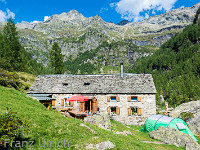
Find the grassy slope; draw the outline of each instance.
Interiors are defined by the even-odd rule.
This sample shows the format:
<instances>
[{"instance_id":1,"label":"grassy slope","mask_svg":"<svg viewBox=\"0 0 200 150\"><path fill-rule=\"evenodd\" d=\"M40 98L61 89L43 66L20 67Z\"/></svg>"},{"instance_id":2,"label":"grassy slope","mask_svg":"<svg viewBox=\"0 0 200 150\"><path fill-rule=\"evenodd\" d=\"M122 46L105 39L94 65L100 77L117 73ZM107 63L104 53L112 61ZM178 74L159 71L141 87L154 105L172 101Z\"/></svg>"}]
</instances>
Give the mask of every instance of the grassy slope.
<instances>
[{"instance_id":1,"label":"grassy slope","mask_svg":"<svg viewBox=\"0 0 200 150\"><path fill-rule=\"evenodd\" d=\"M34 140L35 144L33 149L42 149L44 148L39 148L38 139L47 139L51 141L55 140L55 139L60 141L65 139L69 141L70 149L84 149L88 143L92 143L96 144L104 141L109 140L117 146L113 149L135 149L155 150L157 149L162 150L181 149L185 149L182 147L178 148L174 146L170 145L162 145L150 144L139 142L142 141L157 141L150 138L147 133L143 133L139 132L140 126L130 126L130 128L112 120L112 130L114 131L109 131L101 129L93 125L86 124L91 128L96 131L96 134L92 134L91 131L84 127L80 127L80 124L84 122L79 120L70 118L66 118L56 112L49 111L41 104L31 98L26 97L26 94L16 90L7 88L0 86L0 114L6 113L6 107L11 107L12 111L17 112L17 114L22 120L26 120L30 125L30 130L29 134L24 136L25 138L29 138L29 140ZM117 135L112 132L117 131L123 131L126 130L131 131L133 135L123 136L125 135Z\"/></svg>"},{"instance_id":2,"label":"grassy slope","mask_svg":"<svg viewBox=\"0 0 200 150\"><path fill-rule=\"evenodd\" d=\"M28 73L22 72L15 72L15 71L13 72L4 70L0 68L0 85L3 86L8 87L12 87L20 91L22 91L26 92L27 89L29 89L31 85L32 85L36 78L34 75Z\"/></svg>"}]
</instances>

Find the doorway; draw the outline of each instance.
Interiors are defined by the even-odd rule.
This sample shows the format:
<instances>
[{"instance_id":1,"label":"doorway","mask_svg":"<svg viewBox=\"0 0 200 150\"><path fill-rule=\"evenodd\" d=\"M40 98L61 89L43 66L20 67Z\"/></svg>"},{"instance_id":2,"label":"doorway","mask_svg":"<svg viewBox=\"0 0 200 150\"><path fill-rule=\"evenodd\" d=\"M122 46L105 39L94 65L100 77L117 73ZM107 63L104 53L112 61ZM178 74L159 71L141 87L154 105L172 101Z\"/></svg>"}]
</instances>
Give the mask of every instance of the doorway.
<instances>
[{"instance_id":1,"label":"doorway","mask_svg":"<svg viewBox=\"0 0 200 150\"><path fill-rule=\"evenodd\" d=\"M87 111L91 112L93 108L92 103L92 99L87 100L89 101L85 101L85 111Z\"/></svg>"},{"instance_id":2,"label":"doorway","mask_svg":"<svg viewBox=\"0 0 200 150\"><path fill-rule=\"evenodd\" d=\"M52 101L48 100L41 100L40 103L42 103L48 110L49 108L49 106L52 105Z\"/></svg>"}]
</instances>

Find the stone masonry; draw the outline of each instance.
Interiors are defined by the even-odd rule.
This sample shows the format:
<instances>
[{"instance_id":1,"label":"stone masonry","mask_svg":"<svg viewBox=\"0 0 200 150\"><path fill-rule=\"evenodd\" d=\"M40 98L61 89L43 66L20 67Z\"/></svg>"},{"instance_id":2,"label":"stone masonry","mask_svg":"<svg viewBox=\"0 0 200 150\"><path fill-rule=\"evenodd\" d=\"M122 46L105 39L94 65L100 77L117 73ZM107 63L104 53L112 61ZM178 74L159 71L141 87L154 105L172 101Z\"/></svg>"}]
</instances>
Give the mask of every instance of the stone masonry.
<instances>
[{"instance_id":1,"label":"stone masonry","mask_svg":"<svg viewBox=\"0 0 200 150\"><path fill-rule=\"evenodd\" d=\"M55 98L55 108L59 109L67 107L65 101L63 107L63 100L70 97L74 95L80 95L87 96L90 100L96 99L95 107L98 107L98 112L94 113L106 113L110 114L110 118L120 122L124 124L131 125L144 124L145 120L151 115L156 114L156 102L155 95L156 91L152 76L149 74L124 74L124 78L119 75L53 75L39 76L31 87L28 93L31 94L43 94L47 93L52 95L52 98ZM130 114L130 108L132 107L136 108L141 113L135 114ZM80 109L79 102L74 102L73 109L78 110ZM141 100L128 100L130 96L137 97ZM108 97L112 96L116 96L118 100L108 100ZM111 107L117 108L117 113L111 113Z\"/></svg>"}]
</instances>

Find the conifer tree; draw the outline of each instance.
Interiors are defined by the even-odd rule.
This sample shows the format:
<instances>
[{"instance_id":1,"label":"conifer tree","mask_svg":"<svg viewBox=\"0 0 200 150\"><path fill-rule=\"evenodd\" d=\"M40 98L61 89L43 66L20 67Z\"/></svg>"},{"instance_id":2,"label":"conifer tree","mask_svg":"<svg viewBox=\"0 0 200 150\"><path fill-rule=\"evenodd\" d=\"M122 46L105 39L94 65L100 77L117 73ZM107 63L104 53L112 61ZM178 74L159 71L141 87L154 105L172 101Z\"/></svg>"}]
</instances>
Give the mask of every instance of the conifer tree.
<instances>
[{"instance_id":1,"label":"conifer tree","mask_svg":"<svg viewBox=\"0 0 200 150\"><path fill-rule=\"evenodd\" d=\"M22 64L22 58L20 56L21 45L18 39L18 31L17 33L16 28L14 22L12 18L10 18L5 26L3 30L4 44L4 48L3 53L5 58L6 56L7 60L10 64L15 70L19 70Z\"/></svg>"},{"instance_id":2,"label":"conifer tree","mask_svg":"<svg viewBox=\"0 0 200 150\"><path fill-rule=\"evenodd\" d=\"M55 42L52 47L51 51L50 52L50 65L53 70L53 73L56 74L62 74L63 70L63 56L61 52L61 50L57 42Z\"/></svg>"}]
</instances>

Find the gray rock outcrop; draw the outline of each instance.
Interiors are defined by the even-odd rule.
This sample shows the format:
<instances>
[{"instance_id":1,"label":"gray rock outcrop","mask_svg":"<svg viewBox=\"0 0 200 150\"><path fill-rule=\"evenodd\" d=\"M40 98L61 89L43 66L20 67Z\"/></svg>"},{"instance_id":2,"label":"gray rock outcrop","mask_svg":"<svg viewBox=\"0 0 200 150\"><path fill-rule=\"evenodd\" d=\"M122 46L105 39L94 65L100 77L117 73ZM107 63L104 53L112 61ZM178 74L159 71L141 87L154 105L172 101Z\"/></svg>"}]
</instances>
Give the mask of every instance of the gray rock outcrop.
<instances>
[{"instance_id":1,"label":"gray rock outcrop","mask_svg":"<svg viewBox=\"0 0 200 150\"><path fill-rule=\"evenodd\" d=\"M96 147L93 143L92 145L91 143L86 146L86 149L91 149L104 150L111 149L115 147L115 145L111 142L109 140L107 141L96 144Z\"/></svg>"},{"instance_id":2,"label":"gray rock outcrop","mask_svg":"<svg viewBox=\"0 0 200 150\"><path fill-rule=\"evenodd\" d=\"M164 99L163 95L160 95L159 98L160 102L163 103L164 103L165 100Z\"/></svg>"},{"instance_id":3,"label":"gray rock outcrop","mask_svg":"<svg viewBox=\"0 0 200 150\"><path fill-rule=\"evenodd\" d=\"M82 123L79 125L88 129L94 134L96 133L96 132L86 125Z\"/></svg>"},{"instance_id":4,"label":"gray rock outcrop","mask_svg":"<svg viewBox=\"0 0 200 150\"><path fill-rule=\"evenodd\" d=\"M115 146L112 142L108 141L104 142L102 142L96 145L96 148L99 150L104 150L114 148Z\"/></svg>"},{"instance_id":5,"label":"gray rock outcrop","mask_svg":"<svg viewBox=\"0 0 200 150\"><path fill-rule=\"evenodd\" d=\"M165 143L167 144L171 144L177 146L177 147L181 146L185 146L186 148L186 150L200 150L200 146L199 145L191 136L180 131L175 129L176 128L167 127L169 128L159 127L158 129L153 131L149 133L150 137L154 139L160 140Z\"/></svg>"},{"instance_id":6,"label":"gray rock outcrop","mask_svg":"<svg viewBox=\"0 0 200 150\"><path fill-rule=\"evenodd\" d=\"M110 130L111 124L109 117L106 113L101 113L100 115L96 115L90 116L84 118L84 122L91 124L94 124L101 128L105 129Z\"/></svg>"},{"instance_id":7,"label":"gray rock outcrop","mask_svg":"<svg viewBox=\"0 0 200 150\"><path fill-rule=\"evenodd\" d=\"M175 117L175 118L178 117L184 119L188 125L190 129L194 135L200 135L199 132L200 134L200 100L198 101L193 101L186 103L180 105L173 110L170 114L170 116ZM186 116L188 113L188 117L187 118L182 116L183 113L187 113Z\"/></svg>"}]
</instances>

